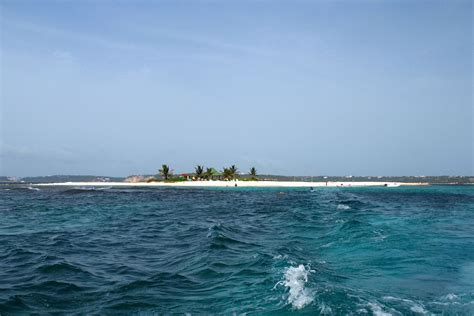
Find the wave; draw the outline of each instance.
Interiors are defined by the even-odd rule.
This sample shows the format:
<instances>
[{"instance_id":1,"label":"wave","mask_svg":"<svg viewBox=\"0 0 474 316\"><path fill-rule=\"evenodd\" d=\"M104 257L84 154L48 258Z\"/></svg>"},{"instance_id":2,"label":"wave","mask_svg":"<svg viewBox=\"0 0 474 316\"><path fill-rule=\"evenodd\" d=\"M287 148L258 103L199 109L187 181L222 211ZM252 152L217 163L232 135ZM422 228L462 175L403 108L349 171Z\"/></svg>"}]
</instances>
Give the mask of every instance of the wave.
<instances>
[{"instance_id":1,"label":"wave","mask_svg":"<svg viewBox=\"0 0 474 316\"><path fill-rule=\"evenodd\" d=\"M376 303L372 302L367 304L368 306L372 311L375 316L392 316L392 313L387 312L383 310L382 306Z\"/></svg>"},{"instance_id":2,"label":"wave","mask_svg":"<svg viewBox=\"0 0 474 316\"><path fill-rule=\"evenodd\" d=\"M458 299L458 296L456 294L450 293L448 294L447 295L443 297L443 299L449 301L453 301Z\"/></svg>"},{"instance_id":3,"label":"wave","mask_svg":"<svg viewBox=\"0 0 474 316\"><path fill-rule=\"evenodd\" d=\"M195 275L192 279L179 273L169 272L158 272L151 276L143 278L134 278L125 282L121 282L113 287L110 291L115 294L129 293L147 291L152 288L159 288L161 292L174 293L183 293L183 291L191 291L199 287L200 283L195 280Z\"/></svg>"},{"instance_id":4,"label":"wave","mask_svg":"<svg viewBox=\"0 0 474 316\"><path fill-rule=\"evenodd\" d=\"M308 268L301 264L297 266L288 267L284 273L284 280L277 283L277 285L283 285L288 289L288 293L287 302L292 305L293 308L297 309L301 309L313 302L314 298L311 292L306 288L306 284L309 276L315 270L311 270L308 266Z\"/></svg>"},{"instance_id":5,"label":"wave","mask_svg":"<svg viewBox=\"0 0 474 316\"><path fill-rule=\"evenodd\" d=\"M258 247L258 245L244 240L244 237L242 233L232 228L227 226L220 223L211 225L208 229L208 232L206 236L210 241L210 247L213 249L225 249L230 248L233 246Z\"/></svg>"},{"instance_id":6,"label":"wave","mask_svg":"<svg viewBox=\"0 0 474 316\"><path fill-rule=\"evenodd\" d=\"M341 230L350 230L354 229L359 228L361 227L363 223L360 221L356 219L351 219L342 223Z\"/></svg>"},{"instance_id":7,"label":"wave","mask_svg":"<svg viewBox=\"0 0 474 316\"><path fill-rule=\"evenodd\" d=\"M65 190L61 191L61 193L68 194L92 193L98 193L105 192L103 193L126 194L132 194L147 193L149 194L159 192L165 189L161 188L119 188L111 186L105 187L79 187L69 188ZM172 190L167 188L167 194L172 194Z\"/></svg>"},{"instance_id":8,"label":"wave","mask_svg":"<svg viewBox=\"0 0 474 316\"><path fill-rule=\"evenodd\" d=\"M57 262L59 263L46 264L41 266L37 268L37 272L48 274L65 273L73 273L75 274L87 272L78 267L73 265L66 262Z\"/></svg>"},{"instance_id":9,"label":"wave","mask_svg":"<svg viewBox=\"0 0 474 316\"><path fill-rule=\"evenodd\" d=\"M66 194L73 194L90 193L98 190L94 189L96 188L90 187L74 187L76 188L67 189L61 192L61 193Z\"/></svg>"},{"instance_id":10,"label":"wave","mask_svg":"<svg viewBox=\"0 0 474 316\"><path fill-rule=\"evenodd\" d=\"M329 315L333 314L332 308L328 305L323 302L321 302L317 305L319 305L319 311L321 315Z\"/></svg>"},{"instance_id":11,"label":"wave","mask_svg":"<svg viewBox=\"0 0 474 316\"><path fill-rule=\"evenodd\" d=\"M37 283L30 287L31 293L48 293L52 295L57 295L60 293L63 295L68 293L84 291L90 289L85 287L77 285L69 281L55 280L42 281L44 282Z\"/></svg>"},{"instance_id":12,"label":"wave","mask_svg":"<svg viewBox=\"0 0 474 316\"><path fill-rule=\"evenodd\" d=\"M107 186L109 187L101 187L93 188L97 191L100 191L113 189L112 188L112 186Z\"/></svg>"},{"instance_id":13,"label":"wave","mask_svg":"<svg viewBox=\"0 0 474 316\"><path fill-rule=\"evenodd\" d=\"M351 208L350 206L343 204L338 204L337 209L340 210L346 210Z\"/></svg>"},{"instance_id":14,"label":"wave","mask_svg":"<svg viewBox=\"0 0 474 316\"><path fill-rule=\"evenodd\" d=\"M207 238L212 238L217 237L219 236L219 232L221 229L222 224L221 223L217 223L212 225L208 228L208 231Z\"/></svg>"},{"instance_id":15,"label":"wave","mask_svg":"<svg viewBox=\"0 0 474 316\"><path fill-rule=\"evenodd\" d=\"M366 202L362 202L359 198L345 197L340 197L338 198L330 201L336 204L337 202L337 208L340 209L348 209L345 207L348 207L352 209L359 209L367 206Z\"/></svg>"},{"instance_id":16,"label":"wave","mask_svg":"<svg viewBox=\"0 0 474 316\"><path fill-rule=\"evenodd\" d=\"M286 260L288 259L288 255L284 254L286 255L279 254L278 255L274 255L273 258L275 260Z\"/></svg>"},{"instance_id":17,"label":"wave","mask_svg":"<svg viewBox=\"0 0 474 316\"><path fill-rule=\"evenodd\" d=\"M5 188L2 190L7 191L15 191L19 192L24 191L41 191L41 189L34 187L30 185L31 186L12 186L9 188Z\"/></svg>"},{"instance_id":18,"label":"wave","mask_svg":"<svg viewBox=\"0 0 474 316\"><path fill-rule=\"evenodd\" d=\"M25 303L24 299L18 295L14 295L12 296L0 303L0 313L11 314L23 314L23 311L28 310L29 306Z\"/></svg>"},{"instance_id":19,"label":"wave","mask_svg":"<svg viewBox=\"0 0 474 316\"><path fill-rule=\"evenodd\" d=\"M412 312L420 314L428 314L428 312L425 308L425 307L421 302L417 302L407 299L400 298L391 296L385 296L382 298L386 301L396 301L401 303L402 304L407 306Z\"/></svg>"}]
</instances>

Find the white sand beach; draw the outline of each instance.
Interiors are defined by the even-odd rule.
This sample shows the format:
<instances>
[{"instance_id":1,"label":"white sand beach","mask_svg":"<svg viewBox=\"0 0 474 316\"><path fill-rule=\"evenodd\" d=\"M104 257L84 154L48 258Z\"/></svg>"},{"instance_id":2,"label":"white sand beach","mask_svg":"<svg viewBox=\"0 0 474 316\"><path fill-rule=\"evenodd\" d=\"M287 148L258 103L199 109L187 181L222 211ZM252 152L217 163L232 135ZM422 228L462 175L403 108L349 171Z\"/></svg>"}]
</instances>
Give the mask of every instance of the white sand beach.
<instances>
[{"instance_id":1,"label":"white sand beach","mask_svg":"<svg viewBox=\"0 0 474 316\"><path fill-rule=\"evenodd\" d=\"M376 186L397 187L403 185L427 185L424 183L409 183L387 182L307 182L285 181L243 181L235 180L233 181L194 181L172 182L152 182L148 183L144 182L133 183L125 182L74 182L52 183L44 183L34 184L34 186L64 186L87 187L161 187L283 187L333 187L363 187Z\"/></svg>"}]
</instances>

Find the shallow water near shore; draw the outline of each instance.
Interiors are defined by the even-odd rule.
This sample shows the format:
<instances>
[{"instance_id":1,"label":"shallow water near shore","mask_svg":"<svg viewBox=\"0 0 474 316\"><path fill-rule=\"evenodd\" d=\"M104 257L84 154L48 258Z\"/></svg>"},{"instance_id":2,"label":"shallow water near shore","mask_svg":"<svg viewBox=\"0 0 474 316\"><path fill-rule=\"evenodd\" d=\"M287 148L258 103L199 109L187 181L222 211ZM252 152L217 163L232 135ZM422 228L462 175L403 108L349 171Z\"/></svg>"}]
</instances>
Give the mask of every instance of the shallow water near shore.
<instances>
[{"instance_id":1,"label":"shallow water near shore","mask_svg":"<svg viewBox=\"0 0 474 316\"><path fill-rule=\"evenodd\" d=\"M151 313L298 314L420 315L425 314L474 315L474 186L446 186L379 188L319 188L312 192L307 189L259 189L229 188L211 189L167 188L39 188L0 186L0 314L34 313L101 314Z\"/></svg>"}]
</instances>

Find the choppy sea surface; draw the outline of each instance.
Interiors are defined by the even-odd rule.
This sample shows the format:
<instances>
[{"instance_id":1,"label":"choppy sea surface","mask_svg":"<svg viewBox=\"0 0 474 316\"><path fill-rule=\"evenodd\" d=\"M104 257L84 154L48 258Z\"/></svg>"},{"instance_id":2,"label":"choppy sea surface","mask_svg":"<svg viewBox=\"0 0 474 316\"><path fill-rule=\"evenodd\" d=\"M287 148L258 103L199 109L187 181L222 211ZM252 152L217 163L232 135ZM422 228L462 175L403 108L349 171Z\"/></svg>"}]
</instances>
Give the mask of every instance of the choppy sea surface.
<instances>
[{"instance_id":1,"label":"choppy sea surface","mask_svg":"<svg viewBox=\"0 0 474 316\"><path fill-rule=\"evenodd\" d=\"M441 186L385 188L321 188L312 193L307 189L251 189L237 188L205 189L43 188L0 186L0 314L173 314L232 314L415 315L441 314L446 315L474 315L474 186Z\"/></svg>"}]
</instances>

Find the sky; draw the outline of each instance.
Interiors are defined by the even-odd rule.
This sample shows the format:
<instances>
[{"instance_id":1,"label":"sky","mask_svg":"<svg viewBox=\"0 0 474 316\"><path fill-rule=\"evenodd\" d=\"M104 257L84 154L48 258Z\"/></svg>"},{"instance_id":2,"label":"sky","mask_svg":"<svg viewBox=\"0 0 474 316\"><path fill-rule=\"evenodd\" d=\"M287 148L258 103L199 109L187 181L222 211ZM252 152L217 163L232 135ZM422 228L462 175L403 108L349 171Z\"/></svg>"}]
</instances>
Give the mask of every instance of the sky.
<instances>
[{"instance_id":1,"label":"sky","mask_svg":"<svg viewBox=\"0 0 474 316\"><path fill-rule=\"evenodd\" d=\"M192 171L197 164L218 168L235 163L243 173L253 166L262 174L303 175L474 175L472 1L157 1L55 1L1 0L0 5L0 94L0 176L28 176L70 174L121 176L156 173L163 163L169 164L176 173Z\"/></svg>"}]
</instances>

